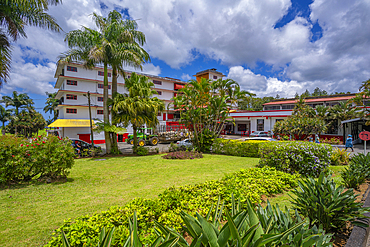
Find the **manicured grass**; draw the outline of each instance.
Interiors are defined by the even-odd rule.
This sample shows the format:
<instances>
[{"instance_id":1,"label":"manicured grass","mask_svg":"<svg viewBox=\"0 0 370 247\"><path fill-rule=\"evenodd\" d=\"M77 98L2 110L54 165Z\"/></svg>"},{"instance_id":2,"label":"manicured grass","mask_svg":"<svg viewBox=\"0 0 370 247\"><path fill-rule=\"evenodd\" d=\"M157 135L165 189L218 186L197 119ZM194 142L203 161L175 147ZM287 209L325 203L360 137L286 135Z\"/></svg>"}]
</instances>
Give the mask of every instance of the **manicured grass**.
<instances>
[{"instance_id":1,"label":"manicured grass","mask_svg":"<svg viewBox=\"0 0 370 247\"><path fill-rule=\"evenodd\" d=\"M89 215L103 210L107 210L110 206L123 205L135 197L154 198L165 189L171 186L177 186L202 182L208 180L221 178L224 174L255 166L259 159L254 158L214 155L204 155L204 159L186 160L168 160L162 159L160 154L155 156L109 158L104 161L89 159L76 160L76 164L71 171L68 181L64 183L42 184L36 184L24 186L18 186L0 190L0 226L1 246L39 246L46 243L53 230L61 225L64 219L77 217L83 215Z\"/></svg>"}]
</instances>

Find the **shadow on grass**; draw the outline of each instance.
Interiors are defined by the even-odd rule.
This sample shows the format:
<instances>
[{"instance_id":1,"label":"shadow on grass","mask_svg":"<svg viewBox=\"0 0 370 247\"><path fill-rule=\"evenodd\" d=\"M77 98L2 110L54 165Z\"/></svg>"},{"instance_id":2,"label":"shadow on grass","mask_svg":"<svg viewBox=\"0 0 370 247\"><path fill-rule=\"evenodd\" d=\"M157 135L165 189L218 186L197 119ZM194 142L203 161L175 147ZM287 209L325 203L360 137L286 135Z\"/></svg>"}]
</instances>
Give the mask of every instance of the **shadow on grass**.
<instances>
[{"instance_id":1,"label":"shadow on grass","mask_svg":"<svg viewBox=\"0 0 370 247\"><path fill-rule=\"evenodd\" d=\"M65 178L61 179L56 179L49 182L45 181L47 180L39 181L35 179L27 182L24 182L16 184L4 185L0 185L0 191L7 190L14 190L26 188L30 186L39 186L50 185L54 186L67 183L70 183L74 181L74 178Z\"/></svg>"}]
</instances>

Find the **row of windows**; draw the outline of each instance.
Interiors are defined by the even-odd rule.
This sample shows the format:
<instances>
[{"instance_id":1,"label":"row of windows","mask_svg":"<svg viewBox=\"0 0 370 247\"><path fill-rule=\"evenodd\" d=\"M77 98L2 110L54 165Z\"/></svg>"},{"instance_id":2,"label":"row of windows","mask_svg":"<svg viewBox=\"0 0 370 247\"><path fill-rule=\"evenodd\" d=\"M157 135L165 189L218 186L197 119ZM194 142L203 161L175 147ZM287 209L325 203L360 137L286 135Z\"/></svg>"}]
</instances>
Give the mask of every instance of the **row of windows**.
<instances>
[{"instance_id":1,"label":"row of windows","mask_svg":"<svg viewBox=\"0 0 370 247\"><path fill-rule=\"evenodd\" d=\"M100 76L104 76L104 72L102 71L98 71L98 75ZM111 77L111 73L108 72L108 77Z\"/></svg>"},{"instance_id":2,"label":"row of windows","mask_svg":"<svg viewBox=\"0 0 370 247\"><path fill-rule=\"evenodd\" d=\"M77 100L77 95L69 94L67 94L66 97L66 99L71 100ZM100 102L103 102L104 100L104 98L103 97L99 97L96 99Z\"/></svg>"},{"instance_id":3,"label":"row of windows","mask_svg":"<svg viewBox=\"0 0 370 247\"><path fill-rule=\"evenodd\" d=\"M76 72L77 72L77 67L69 66L67 66L67 71ZM104 76L104 72L102 71L98 71L98 75L100 76ZM111 73L108 73L108 77L111 77Z\"/></svg>"},{"instance_id":4,"label":"row of windows","mask_svg":"<svg viewBox=\"0 0 370 247\"><path fill-rule=\"evenodd\" d=\"M66 111L66 113L75 114L77 114L77 109L73 108L67 108ZM101 115L102 114L104 113L103 110L97 110L97 114Z\"/></svg>"},{"instance_id":5,"label":"row of windows","mask_svg":"<svg viewBox=\"0 0 370 247\"><path fill-rule=\"evenodd\" d=\"M103 89L104 88L104 84L100 84L99 82L98 87L99 88ZM111 89L111 85L108 85L108 89Z\"/></svg>"}]
</instances>

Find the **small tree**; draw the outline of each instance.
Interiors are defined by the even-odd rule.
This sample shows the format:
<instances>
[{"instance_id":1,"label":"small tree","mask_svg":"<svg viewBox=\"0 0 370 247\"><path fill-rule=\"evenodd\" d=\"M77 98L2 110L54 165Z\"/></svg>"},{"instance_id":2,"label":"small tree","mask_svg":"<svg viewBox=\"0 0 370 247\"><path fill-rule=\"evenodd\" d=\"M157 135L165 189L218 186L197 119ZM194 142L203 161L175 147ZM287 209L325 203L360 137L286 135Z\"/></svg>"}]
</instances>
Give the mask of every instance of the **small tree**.
<instances>
[{"instance_id":1,"label":"small tree","mask_svg":"<svg viewBox=\"0 0 370 247\"><path fill-rule=\"evenodd\" d=\"M356 103L356 105L361 106L366 106L365 102L363 101L368 101L370 98L370 78L369 80L362 82L362 84L359 89L359 93L357 93L355 98L351 100L353 101L352 102ZM360 111L362 116L366 119L366 125L370 125L370 109L366 107L363 107Z\"/></svg>"},{"instance_id":2,"label":"small tree","mask_svg":"<svg viewBox=\"0 0 370 247\"><path fill-rule=\"evenodd\" d=\"M230 110L238 104L238 102L246 97L246 92L241 91L238 83L230 79L224 80L220 79L216 81L212 81L202 78L199 82L195 80L190 80L189 82L174 99L174 108L181 113L180 114L181 122L190 128L194 130L194 137L193 142L199 151L204 152L209 152L215 138L217 138L222 130L224 125L228 118Z\"/></svg>"}]
</instances>

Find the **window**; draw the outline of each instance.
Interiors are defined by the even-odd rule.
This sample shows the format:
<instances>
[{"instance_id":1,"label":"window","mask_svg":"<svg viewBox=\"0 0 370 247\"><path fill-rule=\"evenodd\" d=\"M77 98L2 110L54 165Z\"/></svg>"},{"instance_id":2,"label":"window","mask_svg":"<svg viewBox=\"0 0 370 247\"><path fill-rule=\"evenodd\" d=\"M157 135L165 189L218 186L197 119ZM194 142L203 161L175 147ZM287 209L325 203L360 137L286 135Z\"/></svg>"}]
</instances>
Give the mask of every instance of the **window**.
<instances>
[{"instance_id":1,"label":"window","mask_svg":"<svg viewBox=\"0 0 370 247\"><path fill-rule=\"evenodd\" d=\"M157 91L158 96L159 95L162 95L162 91Z\"/></svg>"},{"instance_id":2,"label":"window","mask_svg":"<svg viewBox=\"0 0 370 247\"><path fill-rule=\"evenodd\" d=\"M77 72L77 67L67 66L67 71L76 72Z\"/></svg>"},{"instance_id":3,"label":"window","mask_svg":"<svg viewBox=\"0 0 370 247\"><path fill-rule=\"evenodd\" d=\"M158 112L157 116L162 116L162 113L160 112Z\"/></svg>"},{"instance_id":4,"label":"window","mask_svg":"<svg viewBox=\"0 0 370 247\"><path fill-rule=\"evenodd\" d=\"M257 119L257 131L264 131L264 119Z\"/></svg>"},{"instance_id":5,"label":"window","mask_svg":"<svg viewBox=\"0 0 370 247\"><path fill-rule=\"evenodd\" d=\"M104 84L98 84L98 88L104 89L102 88L104 88ZM108 85L108 89L111 89L111 85Z\"/></svg>"},{"instance_id":6,"label":"window","mask_svg":"<svg viewBox=\"0 0 370 247\"><path fill-rule=\"evenodd\" d=\"M67 85L70 85L77 86L77 81L67 80Z\"/></svg>"},{"instance_id":7,"label":"window","mask_svg":"<svg viewBox=\"0 0 370 247\"><path fill-rule=\"evenodd\" d=\"M280 106L268 106L264 108L266 109L264 110L280 110Z\"/></svg>"},{"instance_id":8,"label":"window","mask_svg":"<svg viewBox=\"0 0 370 247\"><path fill-rule=\"evenodd\" d=\"M217 79L218 77L217 76L213 76L213 79Z\"/></svg>"},{"instance_id":9,"label":"window","mask_svg":"<svg viewBox=\"0 0 370 247\"><path fill-rule=\"evenodd\" d=\"M77 100L77 95L67 94L66 97L66 99L73 100Z\"/></svg>"},{"instance_id":10,"label":"window","mask_svg":"<svg viewBox=\"0 0 370 247\"><path fill-rule=\"evenodd\" d=\"M153 83L156 85L162 85L162 81L154 80L153 79Z\"/></svg>"},{"instance_id":11,"label":"window","mask_svg":"<svg viewBox=\"0 0 370 247\"><path fill-rule=\"evenodd\" d=\"M282 109L294 109L295 105L282 105Z\"/></svg>"},{"instance_id":12,"label":"window","mask_svg":"<svg viewBox=\"0 0 370 247\"><path fill-rule=\"evenodd\" d=\"M103 110L97 110L97 114L102 115L103 113L104 115Z\"/></svg>"},{"instance_id":13,"label":"window","mask_svg":"<svg viewBox=\"0 0 370 247\"><path fill-rule=\"evenodd\" d=\"M67 108L66 111L67 113L76 114L77 114L77 109Z\"/></svg>"},{"instance_id":14,"label":"window","mask_svg":"<svg viewBox=\"0 0 370 247\"><path fill-rule=\"evenodd\" d=\"M102 71L98 71L98 75L100 76L104 76L104 72ZM108 77L111 77L111 73L108 72Z\"/></svg>"},{"instance_id":15,"label":"window","mask_svg":"<svg viewBox=\"0 0 370 247\"><path fill-rule=\"evenodd\" d=\"M98 101L103 102L104 101L103 97L98 97Z\"/></svg>"},{"instance_id":16,"label":"window","mask_svg":"<svg viewBox=\"0 0 370 247\"><path fill-rule=\"evenodd\" d=\"M246 131L246 124L238 124L238 131Z\"/></svg>"}]
</instances>

